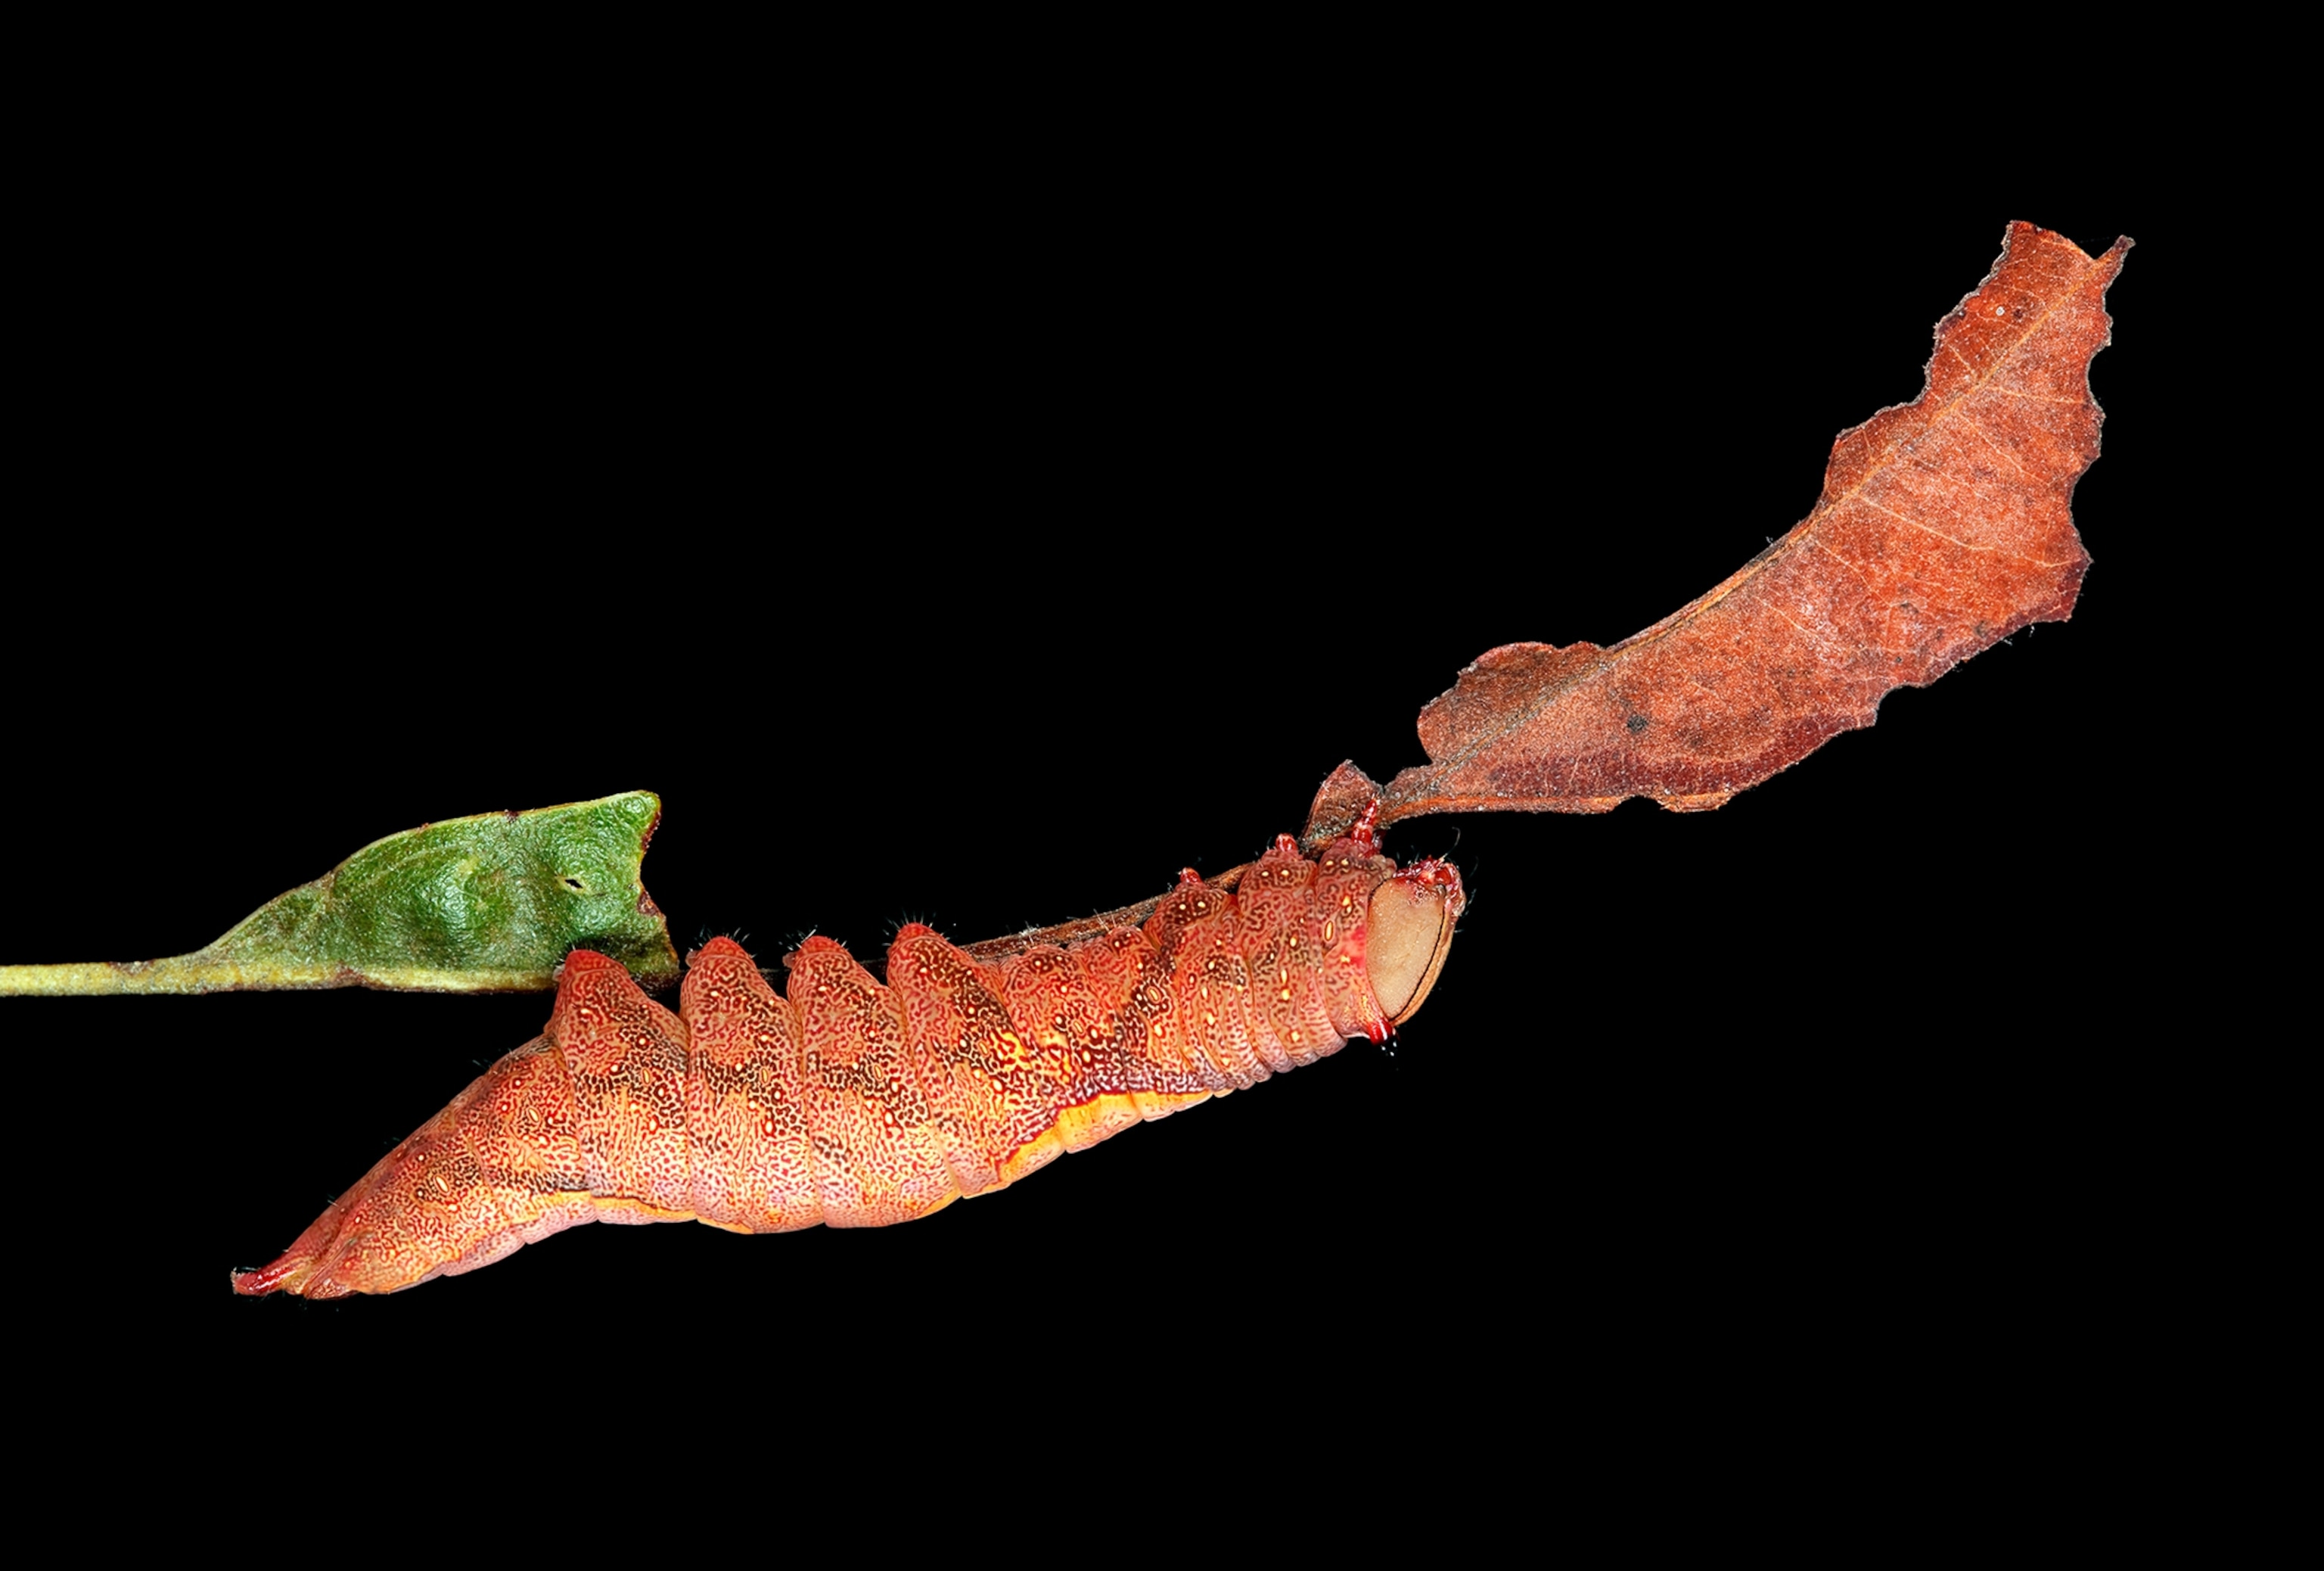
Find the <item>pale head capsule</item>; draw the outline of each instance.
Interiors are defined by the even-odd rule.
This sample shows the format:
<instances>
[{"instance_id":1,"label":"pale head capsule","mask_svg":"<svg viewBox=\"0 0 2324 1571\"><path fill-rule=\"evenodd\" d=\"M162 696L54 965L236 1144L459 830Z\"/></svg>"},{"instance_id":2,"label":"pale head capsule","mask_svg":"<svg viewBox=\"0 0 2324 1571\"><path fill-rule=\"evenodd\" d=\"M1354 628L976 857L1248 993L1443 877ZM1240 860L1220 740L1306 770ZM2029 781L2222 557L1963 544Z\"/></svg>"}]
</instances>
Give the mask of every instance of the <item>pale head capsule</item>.
<instances>
[{"instance_id":1,"label":"pale head capsule","mask_svg":"<svg viewBox=\"0 0 2324 1571\"><path fill-rule=\"evenodd\" d=\"M1440 974L1465 897L1457 871L1450 864L1431 858L1399 872L1379 886L1371 896L1368 913L1365 966L1374 996L1393 1024L1401 1024L1416 1012Z\"/></svg>"}]
</instances>

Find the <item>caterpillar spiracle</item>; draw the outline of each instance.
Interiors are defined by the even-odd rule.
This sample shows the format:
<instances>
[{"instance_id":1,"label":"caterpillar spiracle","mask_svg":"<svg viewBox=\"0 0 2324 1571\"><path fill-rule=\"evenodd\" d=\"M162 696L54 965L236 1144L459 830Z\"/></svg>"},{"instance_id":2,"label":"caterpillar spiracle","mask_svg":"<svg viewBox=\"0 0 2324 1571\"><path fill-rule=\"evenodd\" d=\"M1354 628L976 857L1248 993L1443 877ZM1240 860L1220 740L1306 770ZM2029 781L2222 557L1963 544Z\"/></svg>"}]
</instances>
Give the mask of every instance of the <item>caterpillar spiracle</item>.
<instances>
[{"instance_id":1,"label":"caterpillar spiracle","mask_svg":"<svg viewBox=\"0 0 2324 1571\"><path fill-rule=\"evenodd\" d=\"M1248 867L1207 883L1189 869L1139 923L1102 920L964 950L918 922L901 928L888 949L884 986L833 939L811 937L787 957L788 987L778 995L740 944L720 937L690 954L675 1014L649 998L611 958L577 949L566 961L545 1032L501 1060L337 1199L271 1265L232 1273L235 1292L324 1297L390 1292L476 1269L576 1224L698 1221L738 1234L887 1224L928 1215L957 1198L999 1188L1112 1134L1329 1056L1359 1033L1379 1042L1419 1008L1439 973L1465 898L1456 869L1434 858L1400 869L1379 850L1370 813L1348 833L1306 857L1288 835Z\"/></svg>"}]
</instances>

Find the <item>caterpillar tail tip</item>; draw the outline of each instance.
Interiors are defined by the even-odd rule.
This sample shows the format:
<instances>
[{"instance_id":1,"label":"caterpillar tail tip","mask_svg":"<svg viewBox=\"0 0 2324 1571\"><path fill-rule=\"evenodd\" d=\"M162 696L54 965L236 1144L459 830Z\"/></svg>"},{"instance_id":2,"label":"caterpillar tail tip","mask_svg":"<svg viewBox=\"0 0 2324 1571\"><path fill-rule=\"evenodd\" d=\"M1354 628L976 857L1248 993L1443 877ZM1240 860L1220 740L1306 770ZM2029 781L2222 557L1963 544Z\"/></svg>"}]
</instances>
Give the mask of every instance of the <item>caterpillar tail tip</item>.
<instances>
[{"instance_id":1,"label":"caterpillar tail tip","mask_svg":"<svg viewBox=\"0 0 2324 1571\"><path fill-rule=\"evenodd\" d=\"M318 1291L313 1280L316 1262L312 1257L294 1250L263 1268L234 1268L230 1272L230 1285L235 1294L252 1297L265 1296L281 1291L306 1297L337 1296L326 1290Z\"/></svg>"}]
</instances>

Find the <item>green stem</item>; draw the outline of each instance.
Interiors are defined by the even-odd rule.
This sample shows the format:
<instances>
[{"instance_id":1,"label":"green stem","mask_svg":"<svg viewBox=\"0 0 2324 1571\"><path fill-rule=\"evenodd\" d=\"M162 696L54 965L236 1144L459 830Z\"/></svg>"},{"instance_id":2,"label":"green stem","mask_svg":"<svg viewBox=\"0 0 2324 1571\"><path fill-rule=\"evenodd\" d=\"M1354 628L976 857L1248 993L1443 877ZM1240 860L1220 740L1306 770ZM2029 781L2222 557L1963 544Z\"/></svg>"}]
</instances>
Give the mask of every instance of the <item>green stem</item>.
<instances>
[{"instance_id":1,"label":"green stem","mask_svg":"<svg viewBox=\"0 0 2324 1571\"><path fill-rule=\"evenodd\" d=\"M254 987L290 988L342 985L354 979L337 966L267 965L221 959L198 951L192 954L143 962L89 962L0 966L0 995L81 995L126 993L198 993Z\"/></svg>"},{"instance_id":2,"label":"green stem","mask_svg":"<svg viewBox=\"0 0 2324 1571\"><path fill-rule=\"evenodd\" d=\"M191 994L241 990L318 989L358 985L402 990L453 992L544 991L554 984L552 974L537 968L388 966L360 971L342 964L305 961L276 962L248 956L232 956L208 949L146 962L90 962L0 966L0 996L50 996L144 993Z\"/></svg>"}]
</instances>

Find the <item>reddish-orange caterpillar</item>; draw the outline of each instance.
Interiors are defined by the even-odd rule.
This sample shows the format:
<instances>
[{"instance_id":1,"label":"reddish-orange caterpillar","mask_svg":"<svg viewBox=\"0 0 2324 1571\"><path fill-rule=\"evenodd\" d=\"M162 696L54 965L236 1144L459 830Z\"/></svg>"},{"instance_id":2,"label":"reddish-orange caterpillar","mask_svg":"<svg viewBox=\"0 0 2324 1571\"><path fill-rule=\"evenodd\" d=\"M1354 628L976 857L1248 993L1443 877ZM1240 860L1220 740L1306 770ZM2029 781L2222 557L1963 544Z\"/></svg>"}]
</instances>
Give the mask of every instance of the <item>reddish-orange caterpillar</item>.
<instances>
[{"instance_id":1,"label":"reddish-orange caterpillar","mask_svg":"<svg viewBox=\"0 0 2324 1571\"><path fill-rule=\"evenodd\" d=\"M580 1222L697 1221L742 1233L884 1224L928 1215L956 1198L993 1189L1127 1128L1329 1056L1359 1033L1379 1041L1418 1009L1439 973L1465 897L1454 868L1434 859L1403 870L1378 853L1371 813L1309 859L1287 835L1250 866L1207 883L1190 871L1153 907L964 951L918 922L901 929L889 949L884 987L833 940L811 938L788 957L788 996L778 996L738 943L719 938L691 955L676 1015L650 1000L613 961L583 949L567 959L545 1034L508 1055L380 1162L266 1268L233 1273L235 1291L328 1297L394 1290L475 1269Z\"/></svg>"}]
</instances>

